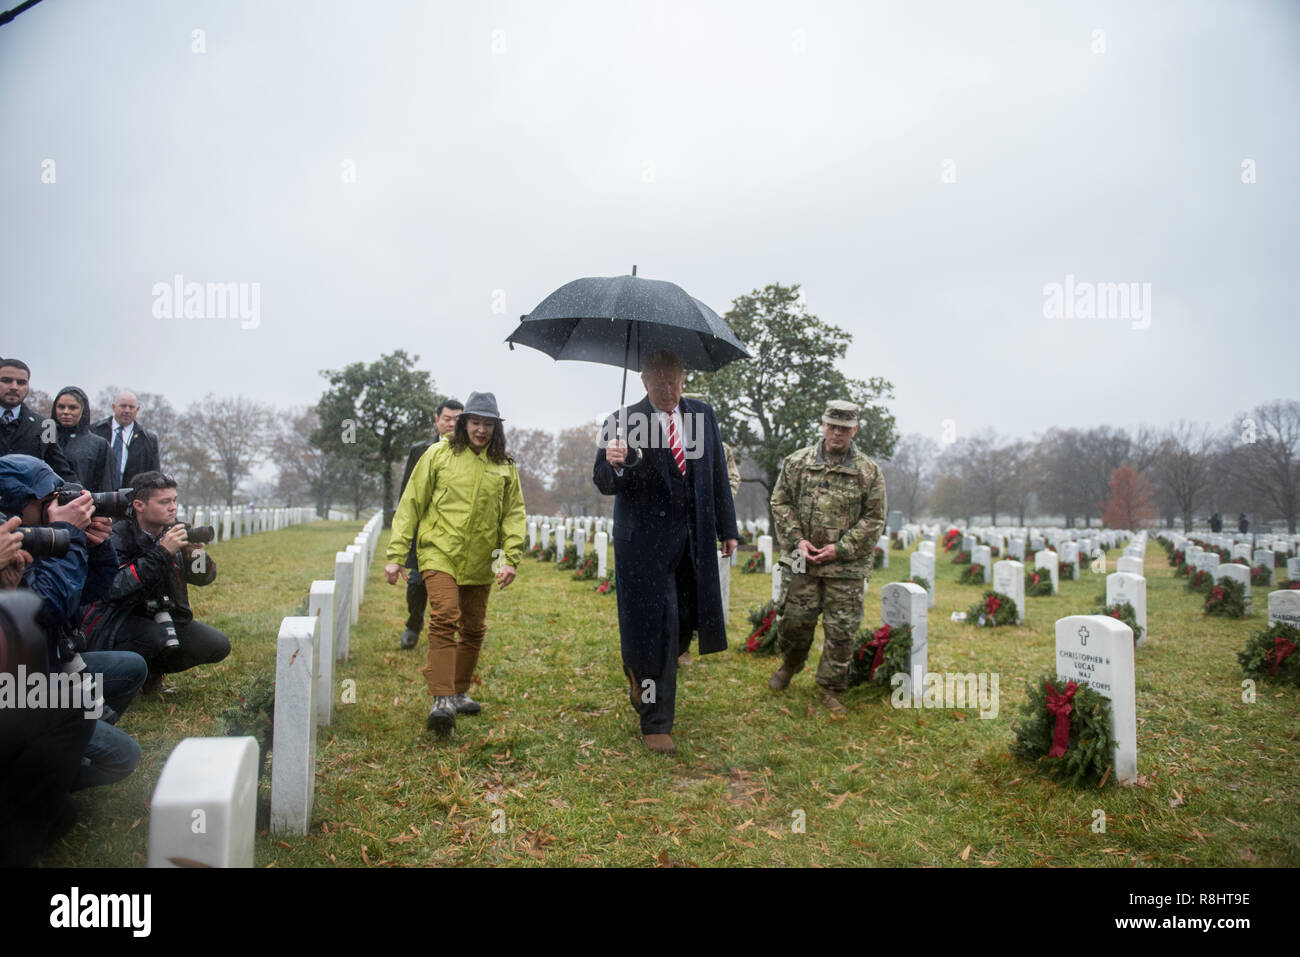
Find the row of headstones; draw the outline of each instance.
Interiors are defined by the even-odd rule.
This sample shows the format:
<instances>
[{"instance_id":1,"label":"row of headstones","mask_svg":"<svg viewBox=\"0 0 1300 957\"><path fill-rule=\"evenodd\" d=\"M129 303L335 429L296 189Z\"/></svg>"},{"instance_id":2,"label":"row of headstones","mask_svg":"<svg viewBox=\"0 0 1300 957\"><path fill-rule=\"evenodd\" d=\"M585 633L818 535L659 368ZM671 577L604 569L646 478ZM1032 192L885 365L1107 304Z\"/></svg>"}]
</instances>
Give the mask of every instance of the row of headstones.
<instances>
[{"instance_id":1,"label":"row of headstones","mask_svg":"<svg viewBox=\"0 0 1300 957\"><path fill-rule=\"evenodd\" d=\"M346 549L335 555L334 579L311 582L307 616L283 618L277 640L271 793L271 831L305 836L308 831L314 799L316 727L332 723L335 665L348 659L351 626L356 623L381 527L381 514L374 515ZM255 738L249 737L186 738L171 752L156 785L151 802L148 863L150 867L189 866L192 861L215 867L252 867L259 749Z\"/></svg>"},{"instance_id":2,"label":"row of headstones","mask_svg":"<svg viewBox=\"0 0 1300 957\"><path fill-rule=\"evenodd\" d=\"M317 521L315 507L273 508L214 508L177 506L177 519L193 526L212 525L217 534L216 541L223 542L261 532L277 530L294 525Z\"/></svg>"},{"instance_id":3,"label":"row of headstones","mask_svg":"<svg viewBox=\"0 0 1300 957\"><path fill-rule=\"evenodd\" d=\"M1253 555L1261 551L1271 551L1289 555L1300 554L1300 536L1270 535L1255 535L1244 533L1206 533L1202 535L1186 536L1178 533L1162 532L1159 536L1172 544L1175 549L1185 552L1187 547L1193 540L1202 541L1214 548L1220 548L1228 550L1233 560L1244 559L1251 562Z\"/></svg>"}]
</instances>

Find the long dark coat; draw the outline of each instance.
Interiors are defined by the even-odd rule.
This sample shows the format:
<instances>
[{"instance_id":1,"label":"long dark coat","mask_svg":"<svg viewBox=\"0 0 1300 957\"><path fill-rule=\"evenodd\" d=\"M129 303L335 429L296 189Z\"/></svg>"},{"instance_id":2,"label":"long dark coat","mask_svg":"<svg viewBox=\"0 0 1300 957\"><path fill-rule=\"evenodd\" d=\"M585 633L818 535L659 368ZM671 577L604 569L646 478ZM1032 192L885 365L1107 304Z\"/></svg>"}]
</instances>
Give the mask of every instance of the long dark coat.
<instances>
[{"instance_id":1,"label":"long dark coat","mask_svg":"<svg viewBox=\"0 0 1300 957\"><path fill-rule=\"evenodd\" d=\"M592 479L601 493L615 496L613 532L620 631L624 664L640 675L656 671L662 658L660 652L667 601L664 591L675 555L669 555L671 510L670 469L677 468L648 397L626 409L629 415L647 416L657 433L654 447L642 449L646 460L618 475L606 460L604 448L598 449ZM704 654L726 650L727 645L716 553L718 541L738 538L734 506L721 439L714 412L705 402L682 398L680 406L683 417L702 413L704 426L694 440L701 445L702 456L692 459L691 477L694 496L694 551L697 606L690 618L699 631L699 651ZM614 436L617 412L606 421L604 436Z\"/></svg>"}]
</instances>

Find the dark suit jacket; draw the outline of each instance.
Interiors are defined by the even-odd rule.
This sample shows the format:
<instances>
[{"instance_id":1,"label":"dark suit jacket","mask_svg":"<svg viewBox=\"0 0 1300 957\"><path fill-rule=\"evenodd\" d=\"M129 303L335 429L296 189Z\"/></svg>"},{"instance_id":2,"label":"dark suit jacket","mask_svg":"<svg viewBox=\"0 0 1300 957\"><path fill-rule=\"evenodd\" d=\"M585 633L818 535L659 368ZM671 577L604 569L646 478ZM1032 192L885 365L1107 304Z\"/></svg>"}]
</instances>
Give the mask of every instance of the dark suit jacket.
<instances>
[{"instance_id":1,"label":"dark suit jacket","mask_svg":"<svg viewBox=\"0 0 1300 957\"><path fill-rule=\"evenodd\" d=\"M614 539L620 631L625 664L639 674L654 672L660 657L666 606L665 588L679 555L669 555L667 546L673 538L670 470L677 468L648 397L628 408L628 414L649 417L659 447L643 448L644 462L617 475L606 459L604 448L598 449L592 479L602 494L614 495ZM698 629L700 653L723 651L727 647L716 552L718 541L738 538L734 506L723 448L714 412L707 403L683 398L680 404L683 418L699 414L702 427L694 433L689 453L692 502L687 518L691 523L697 606L689 618ZM613 435L617 412L605 423L605 435ZM635 432L629 418L629 432L635 438Z\"/></svg>"},{"instance_id":2,"label":"dark suit jacket","mask_svg":"<svg viewBox=\"0 0 1300 957\"><path fill-rule=\"evenodd\" d=\"M161 470L157 438L136 421L128 447L125 466L119 487L129 486L133 477L142 472ZM111 416L96 423L91 427L91 431L105 439L110 446L110 469L114 469L116 464L112 460L112 449L114 420Z\"/></svg>"},{"instance_id":3,"label":"dark suit jacket","mask_svg":"<svg viewBox=\"0 0 1300 957\"><path fill-rule=\"evenodd\" d=\"M42 460L67 482L80 483L79 474L66 457L56 440L56 426L51 425L49 431L51 442L43 442L44 421L22 403L17 409L18 420L8 425L0 425L0 455L23 454Z\"/></svg>"}]
</instances>

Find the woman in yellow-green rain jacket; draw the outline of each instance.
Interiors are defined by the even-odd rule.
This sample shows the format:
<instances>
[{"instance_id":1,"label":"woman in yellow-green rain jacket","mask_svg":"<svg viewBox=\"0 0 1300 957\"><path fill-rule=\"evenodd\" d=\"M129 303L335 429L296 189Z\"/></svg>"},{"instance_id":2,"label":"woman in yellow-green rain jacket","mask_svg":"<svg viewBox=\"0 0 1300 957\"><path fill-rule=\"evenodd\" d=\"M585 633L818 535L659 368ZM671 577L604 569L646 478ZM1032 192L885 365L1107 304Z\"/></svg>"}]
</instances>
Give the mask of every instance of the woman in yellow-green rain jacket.
<instances>
[{"instance_id":1,"label":"woman in yellow-green rain jacket","mask_svg":"<svg viewBox=\"0 0 1300 957\"><path fill-rule=\"evenodd\" d=\"M424 673L433 704L425 726L444 737L454 730L456 714L477 714L482 708L467 695L486 630L486 608L493 580L503 589L514 580L525 538L525 510L518 472L506 449L505 435L493 393L471 393L451 437L432 446L416 464L395 512L387 554L386 579L391 584L398 583L414 533L419 572L425 583L430 605L429 650Z\"/></svg>"}]
</instances>

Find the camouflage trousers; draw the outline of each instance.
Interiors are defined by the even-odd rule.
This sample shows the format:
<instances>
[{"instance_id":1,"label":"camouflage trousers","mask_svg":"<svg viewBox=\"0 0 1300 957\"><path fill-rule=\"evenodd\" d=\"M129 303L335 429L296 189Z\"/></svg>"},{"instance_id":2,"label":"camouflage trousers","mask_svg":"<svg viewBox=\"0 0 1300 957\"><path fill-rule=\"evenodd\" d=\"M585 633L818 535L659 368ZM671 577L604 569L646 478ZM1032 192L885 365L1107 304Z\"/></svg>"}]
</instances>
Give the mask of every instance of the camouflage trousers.
<instances>
[{"instance_id":1,"label":"camouflage trousers","mask_svg":"<svg viewBox=\"0 0 1300 957\"><path fill-rule=\"evenodd\" d=\"M834 578L791 573L789 568L783 570L784 580L782 588L779 645L784 661L797 672L803 668L810 650L818 615L822 616L825 641L815 681L827 690L844 691L848 686L848 674L855 641L863 616L864 582L862 578Z\"/></svg>"}]
</instances>

